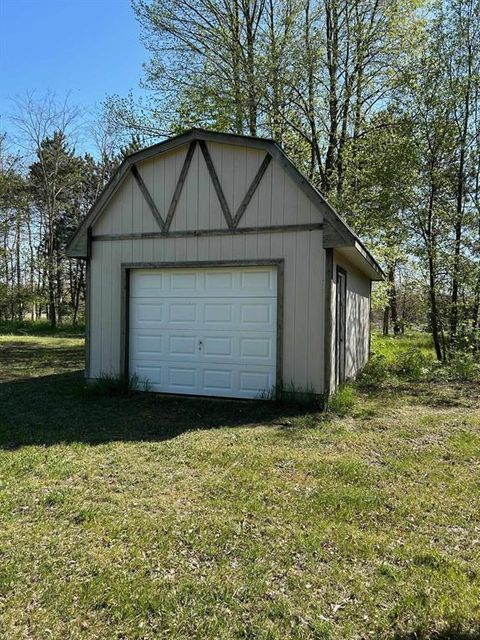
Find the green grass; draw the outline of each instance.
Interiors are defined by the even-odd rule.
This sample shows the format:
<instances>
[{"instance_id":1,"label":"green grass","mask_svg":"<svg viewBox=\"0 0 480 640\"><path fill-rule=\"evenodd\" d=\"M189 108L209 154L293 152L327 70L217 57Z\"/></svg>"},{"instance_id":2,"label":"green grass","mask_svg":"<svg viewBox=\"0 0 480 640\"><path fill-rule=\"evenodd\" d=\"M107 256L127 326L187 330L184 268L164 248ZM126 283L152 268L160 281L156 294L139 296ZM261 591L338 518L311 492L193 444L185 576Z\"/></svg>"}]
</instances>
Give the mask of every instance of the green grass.
<instances>
[{"instance_id":1,"label":"green grass","mask_svg":"<svg viewBox=\"0 0 480 640\"><path fill-rule=\"evenodd\" d=\"M69 336L82 337L84 333L85 327L83 323L79 323L74 325L69 322L60 323L56 328L52 328L51 324L45 320L29 321L31 320L15 321L8 321L0 320L0 335L15 335L24 336L28 335L35 336L46 336L50 335L54 337Z\"/></svg>"},{"instance_id":2,"label":"green grass","mask_svg":"<svg viewBox=\"0 0 480 640\"><path fill-rule=\"evenodd\" d=\"M89 639L354 640L362 638L407 640L480 638L480 386L457 384L398 383L375 392L355 394L355 404L343 418L270 403L167 398L153 394L91 395L82 380L82 339L50 336L0 336L0 639ZM391 339L384 348L400 350L405 342Z\"/></svg>"},{"instance_id":3,"label":"green grass","mask_svg":"<svg viewBox=\"0 0 480 640\"><path fill-rule=\"evenodd\" d=\"M393 364L400 354L404 354L414 349L419 351L425 356L434 361L435 355L432 339L430 334L415 332L408 333L400 337L384 336L375 330L372 335L371 344L371 350L372 354L380 354L385 357L387 364Z\"/></svg>"}]
</instances>

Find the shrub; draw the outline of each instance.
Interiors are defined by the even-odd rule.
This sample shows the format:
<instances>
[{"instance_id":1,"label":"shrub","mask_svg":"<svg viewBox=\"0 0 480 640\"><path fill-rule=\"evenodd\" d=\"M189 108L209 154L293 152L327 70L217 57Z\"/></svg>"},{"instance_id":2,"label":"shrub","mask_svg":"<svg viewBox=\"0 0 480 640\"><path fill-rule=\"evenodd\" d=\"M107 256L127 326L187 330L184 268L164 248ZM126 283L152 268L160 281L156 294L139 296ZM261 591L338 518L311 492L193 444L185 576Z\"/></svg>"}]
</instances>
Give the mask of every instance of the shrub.
<instances>
[{"instance_id":1,"label":"shrub","mask_svg":"<svg viewBox=\"0 0 480 640\"><path fill-rule=\"evenodd\" d=\"M355 392L353 387L349 384L345 384L340 386L334 394L328 399L328 411L339 416L345 416L350 413L355 403Z\"/></svg>"},{"instance_id":2,"label":"shrub","mask_svg":"<svg viewBox=\"0 0 480 640\"><path fill-rule=\"evenodd\" d=\"M380 386L385 380L389 378L390 372L385 355L373 354L359 375L357 381L359 388L367 389Z\"/></svg>"},{"instance_id":3,"label":"shrub","mask_svg":"<svg viewBox=\"0 0 480 640\"><path fill-rule=\"evenodd\" d=\"M429 358L418 349L409 349L404 352L400 352L396 357L394 367L397 374L401 377L414 381L418 381L424 379L428 376L429 370L432 364L431 358Z\"/></svg>"},{"instance_id":4,"label":"shrub","mask_svg":"<svg viewBox=\"0 0 480 640\"><path fill-rule=\"evenodd\" d=\"M467 381L480 381L480 363L478 362L478 358L471 353L465 352L455 352L445 366L445 371L447 376L450 380Z\"/></svg>"}]
</instances>

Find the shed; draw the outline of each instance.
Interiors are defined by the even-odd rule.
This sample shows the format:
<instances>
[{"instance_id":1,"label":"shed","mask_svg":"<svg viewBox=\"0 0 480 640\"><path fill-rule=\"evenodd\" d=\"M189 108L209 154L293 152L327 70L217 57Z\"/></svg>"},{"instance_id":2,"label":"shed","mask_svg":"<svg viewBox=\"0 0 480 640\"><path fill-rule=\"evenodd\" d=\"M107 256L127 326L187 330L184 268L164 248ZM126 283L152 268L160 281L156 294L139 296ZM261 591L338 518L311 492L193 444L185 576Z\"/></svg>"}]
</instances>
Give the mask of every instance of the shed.
<instances>
[{"instance_id":1,"label":"shed","mask_svg":"<svg viewBox=\"0 0 480 640\"><path fill-rule=\"evenodd\" d=\"M86 341L86 377L93 380L107 374L133 376L156 392L244 398L254 398L283 384L321 394L331 393L339 383L356 375L369 357L371 281L383 279L383 271L355 234L272 140L194 129L126 157L70 241L67 255L87 260Z\"/></svg>"}]
</instances>

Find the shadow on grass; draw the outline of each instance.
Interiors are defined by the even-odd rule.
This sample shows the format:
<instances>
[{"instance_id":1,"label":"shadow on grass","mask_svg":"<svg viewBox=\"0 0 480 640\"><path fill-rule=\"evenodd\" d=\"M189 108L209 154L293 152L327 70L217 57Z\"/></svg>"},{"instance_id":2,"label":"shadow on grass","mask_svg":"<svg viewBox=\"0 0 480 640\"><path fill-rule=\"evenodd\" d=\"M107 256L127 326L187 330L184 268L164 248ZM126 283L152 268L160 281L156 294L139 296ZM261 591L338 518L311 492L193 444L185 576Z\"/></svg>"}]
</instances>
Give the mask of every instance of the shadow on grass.
<instances>
[{"instance_id":1,"label":"shadow on grass","mask_svg":"<svg viewBox=\"0 0 480 640\"><path fill-rule=\"evenodd\" d=\"M404 633L398 633L394 635L393 640L480 640L480 628L467 631L459 629L458 627L448 627L444 629L436 631L417 630Z\"/></svg>"},{"instance_id":2,"label":"shadow on grass","mask_svg":"<svg viewBox=\"0 0 480 640\"><path fill-rule=\"evenodd\" d=\"M199 429L212 429L224 426L253 426L267 423L288 426L290 417L307 414L307 409L297 406L279 405L271 402L166 396L150 393L134 393L123 396L92 396L85 383L82 370L69 373L17 380L0 384L0 448L13 449L28 445L52 445L58 443L79 442L97 444L113 441L153 441L173 438L187 431Z\"/></svg>"}]
</instances>

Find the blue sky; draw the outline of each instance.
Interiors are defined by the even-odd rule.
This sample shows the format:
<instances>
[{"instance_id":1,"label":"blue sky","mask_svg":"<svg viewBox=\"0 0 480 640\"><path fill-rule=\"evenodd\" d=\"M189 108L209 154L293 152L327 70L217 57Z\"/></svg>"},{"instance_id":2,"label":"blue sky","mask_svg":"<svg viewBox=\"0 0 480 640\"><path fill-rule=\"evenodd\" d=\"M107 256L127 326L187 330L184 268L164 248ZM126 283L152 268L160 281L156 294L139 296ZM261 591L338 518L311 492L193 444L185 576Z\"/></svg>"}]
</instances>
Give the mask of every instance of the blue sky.
<instances>
[{"instance_id":1,"label":"blue sky","mask_svg":"<svg viewBox=\"0 0 480 640\"><path fill-rule=\"evenodd\" d=\"M138 25L130 5L130 0L0 0L0 131L10 129L5 115L13 109L9 99L32 89L41 93L48 89L63 97L66 92L71 92L71 103L87 108L101 103L106 95L116 94L125 95L131 89L139 95L138 83L142 73L141 65L147 58L147 54L140 42Z\"/></svg>"}]
</instances>

